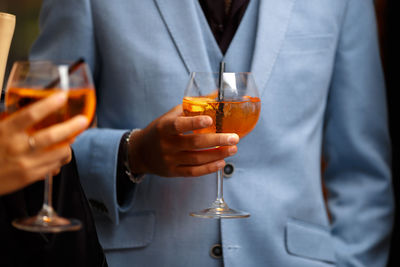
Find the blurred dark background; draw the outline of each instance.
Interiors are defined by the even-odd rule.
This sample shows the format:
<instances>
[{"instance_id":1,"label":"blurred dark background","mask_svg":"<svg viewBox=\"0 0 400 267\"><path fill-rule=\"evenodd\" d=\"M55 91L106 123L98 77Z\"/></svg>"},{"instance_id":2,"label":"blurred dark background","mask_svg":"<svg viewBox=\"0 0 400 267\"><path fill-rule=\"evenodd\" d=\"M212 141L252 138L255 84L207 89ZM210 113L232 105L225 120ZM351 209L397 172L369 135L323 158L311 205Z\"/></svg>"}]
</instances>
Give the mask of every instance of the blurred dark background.
<instances>
[{"instance_id":1,"label":"blurred dark background","mask_svg":"<svg viewBox=\"0 0 400 267\"><path fill-rule=\"evenodd\" d=\"M395 92L399 87L399 78L400 74L396 65L397 57L397 52L400 47L397 40L395 40L396 29L396 25L400 25L398 20L399 15L398 0L375 0L377 17L379 28L379 35L381 46L381 52L387 86L389 113L390 132L392 140L393 154L393 182L396 200L396 206L400 208L400 196L399 169L399 131L395 128L397 109L397 101ZM16 15L16 29L10 51L4 82L6 82L11 66L14 61L27 59L30 48L32 44L39 32L38 21L41 0L0 0L0 11L10 13ZM400 259L400 253L396 250L400 249L400 223L399 212L396 212L396 218L391 250L388 267L396 267L395 261ZM5 88L1 84L0 88Z\"/></svg>"}]
</instances>

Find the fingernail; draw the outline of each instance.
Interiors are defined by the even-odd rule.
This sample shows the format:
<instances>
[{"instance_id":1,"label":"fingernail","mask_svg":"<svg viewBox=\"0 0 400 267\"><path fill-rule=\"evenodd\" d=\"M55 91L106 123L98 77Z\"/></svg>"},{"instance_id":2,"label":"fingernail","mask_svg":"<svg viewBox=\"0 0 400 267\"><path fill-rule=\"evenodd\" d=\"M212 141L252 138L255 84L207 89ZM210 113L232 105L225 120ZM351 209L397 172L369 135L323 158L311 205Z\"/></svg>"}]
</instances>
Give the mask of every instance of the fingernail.
<instances>
[{"instance_id":1,"label":"fingernail","mask_svg":"<svg viewBox=\"0 0 400 267\"><path fill-rule=\"evenodd\" d=\"M237 151L237 147L235 146L231 147L228 149L229 154L232 155L236 153Z\"/></svg>"},{"instance_id":2,"label":"fingernail","mask_svg":"<svg viewBox=\"0 0 400 267\"><path fill-rule=\"evenodd\" d=\"M56 93L58 94L55 96L57 101L60 103L61 103L65 102L67 98L67 94L64 92L60 93Z\"/></svg>"},{"instance_id":3,"label":"fingernail","mask_svg":"<svg viewBox=\"0 0 400 267\"><path fill-rule=\"evenodd\" d=\"M233 145L237 144L239 140L238 136L235 134L231 135L230 135L227 140L228 142L228 144Z\"/></svg>"},{"instance_id":4,"label":"fingernail","mask_svg":"<svg viewBox=\"0 0 400 267\"><path fill-rule=\"evenodd\" d=\"M200 123L201 127L205 127L203 128L211 126L212 122L212 119L208 117L204 118L203 118Z\"/></svg>"},{"instance_id":5,"label":"fingernail","mask_svg":"<svg viewBox=\"0 0 400 267\"><path fill-rule=\"evenodd\" d=\"M88 122L87 118L83 116L79 116L77 120L78 120L79 125L82 127L86 127L88 123Z\"/></svg>"},{"instance_id":6,"label":"fingernail","mask_svg":"<svg viewBox=\"0 0 400 267\"><path fill-rule=\"evenodd\" d=\"M223 161L218 161L216 164L217 168L220 169L224 167L225 166L225 162Z\"/></svg>"}]
</instances>

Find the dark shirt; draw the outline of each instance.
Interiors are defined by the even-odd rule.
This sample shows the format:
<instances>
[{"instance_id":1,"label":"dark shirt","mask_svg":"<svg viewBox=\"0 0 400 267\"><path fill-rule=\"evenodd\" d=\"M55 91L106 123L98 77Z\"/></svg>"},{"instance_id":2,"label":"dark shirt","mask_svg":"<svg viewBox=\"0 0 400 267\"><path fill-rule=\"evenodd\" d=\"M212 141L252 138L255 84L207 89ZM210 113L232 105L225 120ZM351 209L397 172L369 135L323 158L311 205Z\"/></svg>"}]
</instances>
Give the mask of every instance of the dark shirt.
<instances>
[{"instance_id":1,"label":"dark shirt","mask_svg":"<svg viewBox=\"0 0 400 267\"><path fill-rule=\"evenodd\" d=\"M231 7L226 8L225 1L221 0L198 0L203 10L205 16L217 42L223 54L225 54L238 28L242 18L248 6L249 0L232 0L230 6Z\"/></svg>"}]
</instances>

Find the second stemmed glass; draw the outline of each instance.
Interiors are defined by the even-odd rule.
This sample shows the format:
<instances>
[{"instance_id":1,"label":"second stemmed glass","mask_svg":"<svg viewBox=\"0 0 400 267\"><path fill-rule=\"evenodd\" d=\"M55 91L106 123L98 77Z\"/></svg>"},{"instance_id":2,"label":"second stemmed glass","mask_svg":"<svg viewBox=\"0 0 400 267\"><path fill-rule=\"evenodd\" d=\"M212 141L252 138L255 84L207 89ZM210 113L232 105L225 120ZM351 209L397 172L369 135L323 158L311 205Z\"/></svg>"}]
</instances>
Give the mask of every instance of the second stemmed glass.
<instances>
[{"instance_id":1,"label":"second stemmed glass","mask_svg":"<svg viewBox=\"0 0 400 267\"><path fill-rule=\"evenodd\" d=\"M30 135L41 129L46 128L54 124L63 122L77 115L83 115L87 117L88 121L92 120L95 112L96 100L94 88L89 68L82 60L69 65L61 64L57 64L47 61L18 62L14 63L7 85L6 98L6 107L8 115L15 112L26 106L58 92L65 91L68 96L67 102L64 106L41 121L30 128L26 134ZM12 222L13 226L19 229L34 232L41 232L54 233L58 232L79 230L82 227L80 221L75 219L68 219L58 216L52 206L52 175L48 174L45 178L45 185L44 202L42 208L36 216L18 219ZM76 135L69 138L73 139L78 133Z\"/></svg>"},{"instance_id":2,"label":"second stemmed glass","mask_svg":"<svg viewBox=\"0 0 400 267\"><path fill-rule=\"evenodd\" d=\"M220 78L218 73L196 72L192 72L189 81L183 100L183 109L185 116L209 115L213 120L213 126L203 129L194 131L194 133L237 133L241 139L250 132L255 126L258 120L261 108L261 104L256 85L251 73L222 73ZM223 197L223 179L222 170L217 171L217 198L209 208L189 214L192 216L204 218L241 218L250 217L249 213L232 209L228 207Z\"/></svg>"}]
</instances>

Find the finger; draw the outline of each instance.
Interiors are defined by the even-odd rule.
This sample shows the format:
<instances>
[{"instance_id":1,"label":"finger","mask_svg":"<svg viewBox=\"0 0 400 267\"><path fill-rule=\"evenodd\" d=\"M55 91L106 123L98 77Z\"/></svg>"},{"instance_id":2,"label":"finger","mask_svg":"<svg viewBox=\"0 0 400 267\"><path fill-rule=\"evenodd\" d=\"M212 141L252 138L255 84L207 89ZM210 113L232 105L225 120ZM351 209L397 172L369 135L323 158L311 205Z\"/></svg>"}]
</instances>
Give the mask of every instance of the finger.
<instances>
[{"instance_id":1,"label":"finger","mask_svg":"<svg viewBox=\"0 0 400 267\"><path fill-rule=\"evenodd\" d=\"M43 180L47 174L48 175L50 173L53 175L58 174L56 173L60 170L61 166L59 162L53 162L53 163L41 166L34 169L30 174L30 179L32 183L39 180Z\"/></svg>"},{"instance_id":2,"label":"finger","mask_svg":"<svg viewBox=\"0 0 400 267\"><path fill-rule=\"evenodd\" d=\"M52 164L53 162L58 163L61 167L65 162L69 161L72 156L71 148L67 145L64 145L50 150L40 151L42 152L33 153L26 158L31 162L30 168L32 169Z\"/></svg>"},{"instance_id":3,"label":"finger","mask_svg":"<svg viewBox=\"0 0 400 267\"><path fill-rule=\"evenodd\" d=\"M9 126L10 131L21 131L38 122L62 106L65 102L67 98L67 94L63 92L64 93L58 93L50 96L21 110L9 116L7 120L8 128Z\"/></svg>"},{"instance_id":4,"label":"finger","mask_svg":"<svg viewBox=\"0 0 400 267\"><path fill-rule=\"evenodd\" d=\"M216 172L217 171L225 166L225 161L221 160L219 161L213 162L197 166L180 166L176 167L176 171L179 176L186 177L194 177L201 176Z\"/></svg>"},{"instance_id":5,"label":"finger","mask_svg":"<svg viewBox=\"0 0 400 267\"><path fill-rule=\"evenodd\" d=\"M69 159L71 154L71 150L68 146L64 146L53 151L43 154L27 156L15 163L15 165L11 163L11 169L15 169L12 172L15 179L6 179L5 183L0 189L1 194L3 190L7 193L17 190L26 186L38 180L43 179L46 174L53 173L57 171L62 165L65 161Z\"/></svg>"},{"instance_id":6,"label":"finger","mask_svg":"<svg viewBox=\"0 0 400 267\"><path fill-rule=\"evenodd\" d=\"M53 175L51 176L55 176L59 174L61 169L62 168L59 168L55 169L54 172L53 170L51 174Z\"/></svg>"},{"instance_id":7,"label":"finger","mask_svg":"<svg viewBox=\"0 0 400 267\"><path fill-rule=\"evenodd\" d=\"M179 165L201 165L217 161L222 160L227 157L232 156L237 152L237 146L229 146L227 147L221 147L212 149L197 151L187 151L181 152L176 155Z\"/></svg>"},{"instance_id":8,"label":"finger","mask_svg":"<svg viewBox=\"0 0 400 267\"><path fill-rule=\"evenodd\" d=\"M71 162L72 158L72 156L71 147L68 154L68 155L61 160L61 164L62 166L67 164Z\"/></svg>"},{"instance_id":9,"label":"finger","mask_svg":"<svg viewBox=\"0 0 400 267\"><path fill-rule=\"evenodd\" d=\"M36 149L40 149L58 144L64 141L72 141L71 137L82 131L88 127L88 121L86 117L81 115L78 115L67 121L62 123L57 124L45 129L38 132L33 136L35 140Z\"/></svg>"},{"instance_id":10,"label":"finger","mask_svg":"<svg viewBox=\"0 0 400 267\"><path fill-rule=\"evenodd\" d=\"M212 126L213 121L211 117L210 116L201 115L199 116L186 117L182 116L177 117L174 121L171 121L169 132L172 134L177 134L184 133L195 130L200 129L206 128Z\"/></svg>"},{"instance_id":11,"label":"finger","mask_svg":"<svg viewBox=\"0 0 400 267\"><path fill-rule=\"evenodd\" d=\"M52 163L34 168L28 173L23 172L16 176L15 179L11 179L7 180L7 184L5 184L4 189L5 188L10 192L18 190L39 180L43 180L47 174L56 172L56 171L60 169L60 163L58 162L52 162ZM3 188L1 188L0 191L1 192Z\"/></svg>"},{"instance_id":12,"label":"finger","mask_svg":"<svg viewBox=\"0 0 400 267\"><path fill-rule=\"evenodd\" d=\"M180 136L181 142L178 143L180 150L192 150L208 148L220 146L228 146L237 145L239 141L239 136L236 134L226 134L219 133L215 134L193 134Z\"/></svg>"},{"instance_id":13,"label":"finger","mask_svg":"<svg viewBox=\"0 0 400 267\"><path fill-rule=\"evenodd\" d=\"M5 194L11 193L15 191L19 190L39 180L44 179L45 175L54 171L57 167L57 165L59 169L59 163L53 163L50 165L44 166L37 168L32 169L29 173L24 172L20 170L13 172L13 179L5 179L2 183L0 187L0 195Z\"/></svg>"},{"instance_id":14,"label":"finger","mask_svg":"<svg viewBox=\"0 0 400 267\"><path fill-rule=\"evenodd\" d=\"M212 121L211 117L207 116L198 116L188 117L182 116L182 105L178 105L172 109L168 112L166 114L163 119L164 119L162 123L162 127L166 132L167 134L171 134L173 135L187 132L198 129L209 127L212 125Z\"/></svg>"}]
</instances>

